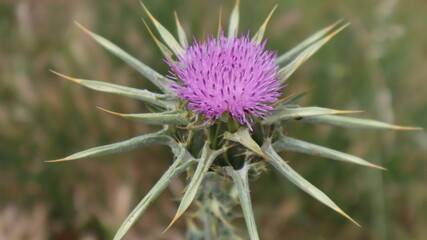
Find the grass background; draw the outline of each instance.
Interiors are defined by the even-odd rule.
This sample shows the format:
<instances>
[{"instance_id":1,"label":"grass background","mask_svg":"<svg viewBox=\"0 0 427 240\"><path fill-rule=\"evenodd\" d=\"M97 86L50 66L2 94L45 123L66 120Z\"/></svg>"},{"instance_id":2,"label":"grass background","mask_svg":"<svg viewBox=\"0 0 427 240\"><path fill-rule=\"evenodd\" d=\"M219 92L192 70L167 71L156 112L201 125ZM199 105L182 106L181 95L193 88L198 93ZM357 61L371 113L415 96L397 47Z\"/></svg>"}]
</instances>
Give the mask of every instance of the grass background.
<instances>
[{"instance_id":1,"label":"grass background","mask_svg":"<svg viewBox=\"0 0 427 240\"><path fill-rule=\"evenodd\" d=\"M95 105L121 112L142 112L146 110L140 102L89 90L54 76L47 69L53 69L68 75L155 90L143 77L99 46L73 24L74 20L114 42L161 73L166 73L167 67L140 19L145 15L136 0L108 1L1 0L0 8L0 239L110 239L130 211L151 187L170 163L171 156L165 148L156 146L110 156L59 164L47 164L42 160L58 158L94 146L122 140L152 131L148 126L120 119L97 110ZM426 2L422 0L362 0L356 1L264 0L242 0L241 15L241 29L255 31L275 4L279 5L266 34L269 40L267 48L284 52L315 31L342 18L352 23L293 75L284 94L311 90L302 103L340 109L364 110L361 116L406 125L424 126L427 119L427 33ZM298 172L321 189L364 227L358 228L296 188L272 170L252 183L252 194L260 235L265 239L427 239L427 165L425 160L427 132L388 132L351 130L296 123L286 126L288 135L357 155L388 168L386 172L293 153L284 153L285 157ZM232 1L184 0L145 1L148 8L168 29L174 29L173 10L177 11L185 28L198 38L216 30L219 8L223 7L225 23L232 5ZM173 182L169 188L138 222L126 239L183 239L185 227L183 219L164 235L160 234L175 214L177 203L173 198L181 193L185 182L184 178Z\"/></svg>"}]
</instances>

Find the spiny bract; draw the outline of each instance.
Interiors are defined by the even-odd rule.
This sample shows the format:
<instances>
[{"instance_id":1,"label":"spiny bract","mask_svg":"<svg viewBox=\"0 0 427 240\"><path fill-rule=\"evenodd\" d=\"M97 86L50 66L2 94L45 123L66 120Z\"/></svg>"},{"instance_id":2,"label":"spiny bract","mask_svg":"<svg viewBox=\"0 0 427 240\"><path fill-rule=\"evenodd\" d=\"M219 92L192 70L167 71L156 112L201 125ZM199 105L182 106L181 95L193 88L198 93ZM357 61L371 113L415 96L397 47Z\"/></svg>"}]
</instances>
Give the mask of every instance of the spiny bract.
<instances>
[{"instance_id":1,"label":"spiny bract","mask_svg":"<svg viewBox=\"0 0 427 240\"><path fill-rule=\"evenodd\" d=\"M239 18L239 1L237 0L230 17L227 37L219 24L218 38L209 37L207 41L188 44L185 32L176 16L178 40L152 16L150 12L142 5L164 42L160 41L146 26L171 68L169 78L160 74L135 58L108 40L78 25L102 46L137 70L164 93L158 93L97 81L73 78L54 72L60 76L95 90L125 96L144 101L158 112L149 113L125 114L106 111L124 118L164 126L162 130L123 141L89 149L52 162L66 161L114 153L154 144L169 145L175 157L173 163L127 218L117 232L114 239L122 239L138 218L169 184L175 178L187 169L191 179L182 198L173 223L183 214L194 200L198 200L200 208L188 222L188 239L239 239L231 222L237 214L233 214L234 205L241 204L250 240L259 239L249 193L248 176L263 171L265 163L269 164L298 187L319 201L357 224L328 197L294 170L277 152L284 151L295 151L376 168L383 169L358 157L286 136L281 129L284 124L289 124L295 119L304 122L354 128L412 130L417 128L403 127L377 121L337 115L355 112L316 107L302 107L295 104L303 94L289 96L279 100L280 90L295 70L327 42L347 25L339 27L340 21L315 33L287 52L276 57L276 52L264 50L263 36L268 22L275 8L251 39L248 34L237 38ZM203 232L198 228L199 223L206 223ZM197 225L194 218L200 219ZM237 190L238 200L234 197Z\"/></svg>"}]
</instances>

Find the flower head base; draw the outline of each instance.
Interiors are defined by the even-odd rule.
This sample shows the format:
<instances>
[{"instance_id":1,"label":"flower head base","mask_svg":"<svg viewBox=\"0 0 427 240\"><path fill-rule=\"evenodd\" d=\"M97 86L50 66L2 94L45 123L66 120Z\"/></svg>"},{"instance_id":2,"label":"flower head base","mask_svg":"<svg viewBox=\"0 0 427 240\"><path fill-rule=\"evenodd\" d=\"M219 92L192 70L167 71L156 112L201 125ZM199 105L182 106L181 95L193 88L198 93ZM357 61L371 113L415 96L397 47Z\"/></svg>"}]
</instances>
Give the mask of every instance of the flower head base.
<instances>
[{"instance_id":1,"label":"flower head base","mask_svg":"<svg viewBox=\"0 0 427 240\"><path fill-rule=\"evenodd\" d=\"M188 108L193 110L209 119L217 119L223 114L227 112L242 124L253 122L251 116L261 117L275 109L268 104L275 103L280 95L279 79L277 75L279 67L275 63L277 52L264 50L266 41L260 45L250 39L248 35L237 38L226 38L222 33L219 39L209 36L207 41L203 43L196 42L185 49L175 62L170 59L166 61L172 69L170 78L178 80L171 85L178 97L189 100Z\"/></svg>"}]
</instances>

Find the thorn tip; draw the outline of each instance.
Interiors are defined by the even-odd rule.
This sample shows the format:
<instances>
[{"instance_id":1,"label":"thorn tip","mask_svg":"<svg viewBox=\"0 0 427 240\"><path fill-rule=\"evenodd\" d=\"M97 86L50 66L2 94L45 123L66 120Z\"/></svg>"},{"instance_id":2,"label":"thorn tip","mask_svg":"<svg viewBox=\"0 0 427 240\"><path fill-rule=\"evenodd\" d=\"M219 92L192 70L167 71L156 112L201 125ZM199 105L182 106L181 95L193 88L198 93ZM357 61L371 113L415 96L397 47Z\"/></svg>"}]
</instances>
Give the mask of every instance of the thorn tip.
<instances>
[{"instance_id":1,"label":"thorn tip","mask_svg":"<svg viewBox=\"0 0 427 240\"><path fill-rule=\"evenodd\" d=\"M400 126L396 126L392 129L399 130L405 130L410 131L419 130L423 130L423 128L419 127L412 127Z\"/></svg>"},{"instance_id":2,"label":"thorn tip","mask_svg":"<svg viewBox=\"0 0 427 240\"><path fill-rule=\"evenodd\" d=\"M61 162L70 160L67 158L60 158L62 159L50 160L45 160L44 162L48 163Z\"/></svg>"},{"instance_id":3,"label":"thorn tip","mask_svg":"<svg viewBox=\"0 0 427 240\"><path fill-rule=\"evenodd\" d=\"M98 108L98 109L111 114L122 117L125 115L120 113L119 113L108 110L98 106L95 107Z\"/></svg>"},{"instance_id":4,"label":"thorn tip","mask_svg":"<svg viewBox=\"0 0 427 240\"><path fill-rule=\"evenodd\" d=\"M51 69L49 69L49 71L58 76L63 78L77 83L81 82L81 81L75 78L70 77L55 71Z\"/></svg>"},{"instance_id":5,"label":"thorn tip","mask_svg":"<svg viewBox=\"0 0 427 240\"><path fill-rule=\"evenodd\" d=\"M179 215L177 214L168 226L162 233L163 234L169 230L172 226L178 219L181 215Z\"/></svg>"},{"instance_id":6,"label":"thorn tip","mask_svg":"<svg viewBox=\"0 0 427 240\"><path fill-rule=\"evenodd\" d=\"M93 35L93 32L92 32L78 22L76 21L73 22L79 27L79 28L85 32L90 35Z\"/></svg>"}]
</instances>

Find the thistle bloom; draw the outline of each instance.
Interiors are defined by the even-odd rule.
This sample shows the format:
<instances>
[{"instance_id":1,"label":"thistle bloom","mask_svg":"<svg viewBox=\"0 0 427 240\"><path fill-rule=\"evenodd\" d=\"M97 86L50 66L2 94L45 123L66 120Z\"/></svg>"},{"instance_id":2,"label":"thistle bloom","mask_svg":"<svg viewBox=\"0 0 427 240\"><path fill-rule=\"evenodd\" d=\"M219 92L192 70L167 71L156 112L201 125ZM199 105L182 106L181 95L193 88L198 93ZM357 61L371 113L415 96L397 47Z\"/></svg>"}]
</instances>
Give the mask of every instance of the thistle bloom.
<instances>
[{"instance_id":1,"label":"thistle bloom","mask_svg":"<svg viewBox=\"0 0 427 240\"><path fill-rule=\"evenodd\" d=\"M192 216L205 226L203 231L190 220L188 235L189 239L241 239L230 224L236 214L232 212L238 202L242 205L242 209L248 230L249 240L259 240L249 193L249 173L262 171L264 165L270 165L302 190L330 208L357 224L354 220L342 210L324 193L297 173L278 153L282 151L293 151L376 168L385 169L357 157L301 140L288 137L283 130L283 124L291 124L291 120L297 119L303 122L354 128L412 130L419 128L397 126L382 122L338 115L351 112L319 107L303 107L296 105L302 94L289 97L278 101L280 90L297 68L347 25L340 26L338 22L318 31L296 46L278 57L275 51L265 50L264 32L273 10L254 36L245 35L237 36L239 17L239 0L236 0L236 4L231 14L227 37L221 31L218 38L210 37L204 42L199 42L195 39L191 45L187 44L186 34L176 17L179 38L178 40L152 16L148 9L144 8L165 43L158 40L153 33L149 30L171 69L168 78L152 69L106 39L82 27L90 36L109 51L123 60L133 67L160 89L163 93L154 92L90 80L72 78L58 73L58 75L95 90L125 96L144 101L153 106L153 113L124 114L106 111L124 118L152 124L165 125L160 131L135 137L127 140L82 151L52 162L67 161L119 152L153 144L164 144L170 147L175 158L171 166L129 215L115 235L114 240L121 240L138 218L160 194L175 177L196 164L196 169L187 172L191 179L186 189L172 223L182 216L196 198L201 208ZM244 126L237 126L216 121L211 125L207 124L198 125L198 120L187 119L190 110L210 120L215 120L226 114ZM235 198L235 190L228 185L233 184L238 193L239 201ZM182 107L183 98L188 103L187 107ZM256 131L251 131L251 125L257 125ZM225 181L225 176L229 177L233 181ZM199 142L195 139L206 139Z\"/></svg>"},{"instance_id":2,"label":"thistle bloom","mask_svg":"<svg viewBox=\"0 0 427 240\"><path fill-rule=\"evenodd\" d=\"M239 38L233 37L227 39L222 33L220 38L209 37L206 42L200 43L195 40L193 45L187 47L176 62L168 58L167 62L171 68L171 78L178 81L171 85L178 97L188 100L188 108L210 119L217 119L223 114L227 112L236 120L243 124L249 125L253 120L250 116L261 117L275 109L270 104L278 100L280 87L277 75L279 67L275 62L278 53L265 50L266 40L261 45L251 40L248 34Z\"/></svg>"}]
</instances>

